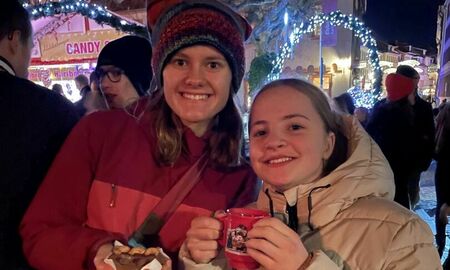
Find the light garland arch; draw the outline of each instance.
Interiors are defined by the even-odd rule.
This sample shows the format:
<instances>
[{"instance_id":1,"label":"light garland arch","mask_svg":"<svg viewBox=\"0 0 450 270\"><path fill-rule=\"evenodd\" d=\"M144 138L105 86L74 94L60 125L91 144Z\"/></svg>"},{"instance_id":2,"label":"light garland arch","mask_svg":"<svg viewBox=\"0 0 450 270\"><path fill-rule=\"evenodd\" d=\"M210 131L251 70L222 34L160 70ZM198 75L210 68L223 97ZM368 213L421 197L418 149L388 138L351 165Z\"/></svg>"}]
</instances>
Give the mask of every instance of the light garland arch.
<instances>
[{"instance_id":1,"label":"light garland arch","mask_svg":"<svg viewBox=\"0 0 450 270\"><path fill-rule=\"evenodd\" d=\"M371 100L368 100L370 108L377 101L381 99L381 93L382 71L378 54L376 40L372 37L371 32L359 19L350 15L346 15L339 11L334 11L329 13L320 13L314 16L305 22L303 22L298 26L294 24L293 29L287 42L281 47L281 51L275 60L273 64L274 65L271 73L268 77L269 81L278 79L283 66L287 58L291 57L295 47L299 42L302 35L304 34L313 32L317 27L322 25L325 22L329 22L333 26L341 26L349 30L354 31L356 37L360 38L362 45L368 48L368 61L374 74L373 87L371 91ZM361 94L351 89L349 93L353 96Z\"/></svg>"},{"instance_id":2,"label":"light garland arch","mask_svg":"<svg viewBox=\"0 0 450 270\"><path fill-rule=\"evenodd\" d=\"M59 2L48 2L41 4L34 5L24 4L24 6L30 14L32 21L43 17L47 17L62 14L76 13L87 17L95 21L100 24L105 24L126 33L130 33L146 37L148 37L148 33L147 28L141 25L134 23L128 21L107 10L106 8L80 0L62 0Z\"/></svg>"}]
</instances>

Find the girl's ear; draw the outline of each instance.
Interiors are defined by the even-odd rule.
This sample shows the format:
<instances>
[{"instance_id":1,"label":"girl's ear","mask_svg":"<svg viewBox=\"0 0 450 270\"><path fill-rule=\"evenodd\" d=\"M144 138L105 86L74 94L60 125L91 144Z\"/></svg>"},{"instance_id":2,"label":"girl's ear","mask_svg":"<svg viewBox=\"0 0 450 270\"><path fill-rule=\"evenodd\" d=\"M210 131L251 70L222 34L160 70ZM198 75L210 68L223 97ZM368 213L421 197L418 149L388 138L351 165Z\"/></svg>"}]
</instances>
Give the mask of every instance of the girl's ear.
<instances>
[{"instance_id":1,"label":"girl's ear","mask_svg":"<svg viewBox=\"0 0 450 270\"><path fill-rule=\"evenodd\" d=\"M328 160L330 157L333 151L335 144L336 137L334 133L333 132L329 132L325 139L325 145L324 149L323 158L324 160Z\"/></svg>"}]
</instances>

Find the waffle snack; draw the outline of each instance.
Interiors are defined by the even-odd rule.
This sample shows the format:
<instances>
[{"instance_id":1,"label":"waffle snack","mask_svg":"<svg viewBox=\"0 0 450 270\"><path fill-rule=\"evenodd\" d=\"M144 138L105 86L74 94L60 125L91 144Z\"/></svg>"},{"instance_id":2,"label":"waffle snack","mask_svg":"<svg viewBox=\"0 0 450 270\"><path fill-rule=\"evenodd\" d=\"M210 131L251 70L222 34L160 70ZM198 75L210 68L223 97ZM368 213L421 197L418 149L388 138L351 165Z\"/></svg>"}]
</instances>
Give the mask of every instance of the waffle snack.
<instances>
[{"instance_id":1,"label":"waffle snack","mask_svg":"<svg viewBox=\"0 0 450 270\"><path fill-rule=\"evenodd\" d=\"M137 247L131 248L131 247L119 244L114 246L112 255L109 256L108 260L116 270L154 270L167 269L167 267L164 267L169 259L163 252L161 248L151 247L152 248Z\"/></svg>"}]
</instances>

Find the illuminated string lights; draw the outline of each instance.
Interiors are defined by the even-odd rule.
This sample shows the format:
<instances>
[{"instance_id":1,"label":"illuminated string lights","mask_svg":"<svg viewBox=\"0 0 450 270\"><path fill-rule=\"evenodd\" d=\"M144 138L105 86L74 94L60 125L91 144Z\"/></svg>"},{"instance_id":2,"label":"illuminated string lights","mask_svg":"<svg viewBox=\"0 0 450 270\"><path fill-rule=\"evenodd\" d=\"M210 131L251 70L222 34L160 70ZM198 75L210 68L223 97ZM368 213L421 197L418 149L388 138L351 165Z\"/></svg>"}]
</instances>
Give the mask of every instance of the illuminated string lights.
<instances>
[{"instance_id":1,"label":"illuminated string lights","mask_svg":"<svg viewBox=\"0 0 450 270\"><path fill-rule=\"evenodd\" d=\"M44 17L52 16L60 14L78 13L91 19L100 24L105 24L123 32L136 34L143 36L148 36L147 29L143 26L128 21L110 12L105 8L97 5L85 2L81 0L63 0L59 2L47 2L43 4L32 5L24 4L24 6L28 11L30 13L31 19L35 20Z\"/></svg>"},{"instance_id":2,"label":"illuminated string lights","mask_svg":"<svg viewBox=\"0 0 450 270\"><path fill-rule=\"evenodd\" d=\"M374 105L374 101L376 101L379 99L375 100L371 90L364 90L362 89L358 86L354 86L347 91L353 98L355 103L355 107L364 107L368 109L371 109Z\"/></svg>"},{"instance_id":3,"label":"illuminated string lights","mask_svg":"<svg viewBox=\"0 0 450 270\"><path fill-rule=\"evenodd\" d=\"M295 47L299 42L302 35L307 33L311 33L325 22L329 22L333 26L341 26L354 32L355 36L361 40L363 46L368 47L368 61L372 69L374 79L372 83L373 88L372 90L364 91L354 87L349 92L358 104L365 107L372 107L375 102L381 99L381 94L382 70L380 64L376 46L377 46L375 39L372 37L371 32L359 19L350 15L346 15L337 10L329 13L319 13L308 20L300 23L300 25L293 24L293 29L289 36L289 38L281 48L280 52L274 63L274 67L269 77L269 81L278 79L281 71L286 59L291 57Z\"/></svg>"}]
</instances>

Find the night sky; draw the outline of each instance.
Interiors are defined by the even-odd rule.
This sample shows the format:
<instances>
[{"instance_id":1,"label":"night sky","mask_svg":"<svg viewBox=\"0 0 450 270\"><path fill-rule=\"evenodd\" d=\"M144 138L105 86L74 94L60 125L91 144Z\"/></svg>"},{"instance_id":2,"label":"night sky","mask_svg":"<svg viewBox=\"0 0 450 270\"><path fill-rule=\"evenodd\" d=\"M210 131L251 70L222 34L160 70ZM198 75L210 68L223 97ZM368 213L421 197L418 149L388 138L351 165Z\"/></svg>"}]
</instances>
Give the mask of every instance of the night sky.
<instances>
[{"instance_id":1,"label":"night sky","mask_svg":"<svg viewBox=\"0 0 450 270\"><path fill-rule=\"evenodd\" d=\"M436 43L436 36L437 14L438 5L446 1L443 0L367 0L367 10L364 19L366 25L372 29L375 37L388 43L392 44L397 41L409 45L435 51Z\"/></svg>"}]
</instances>

